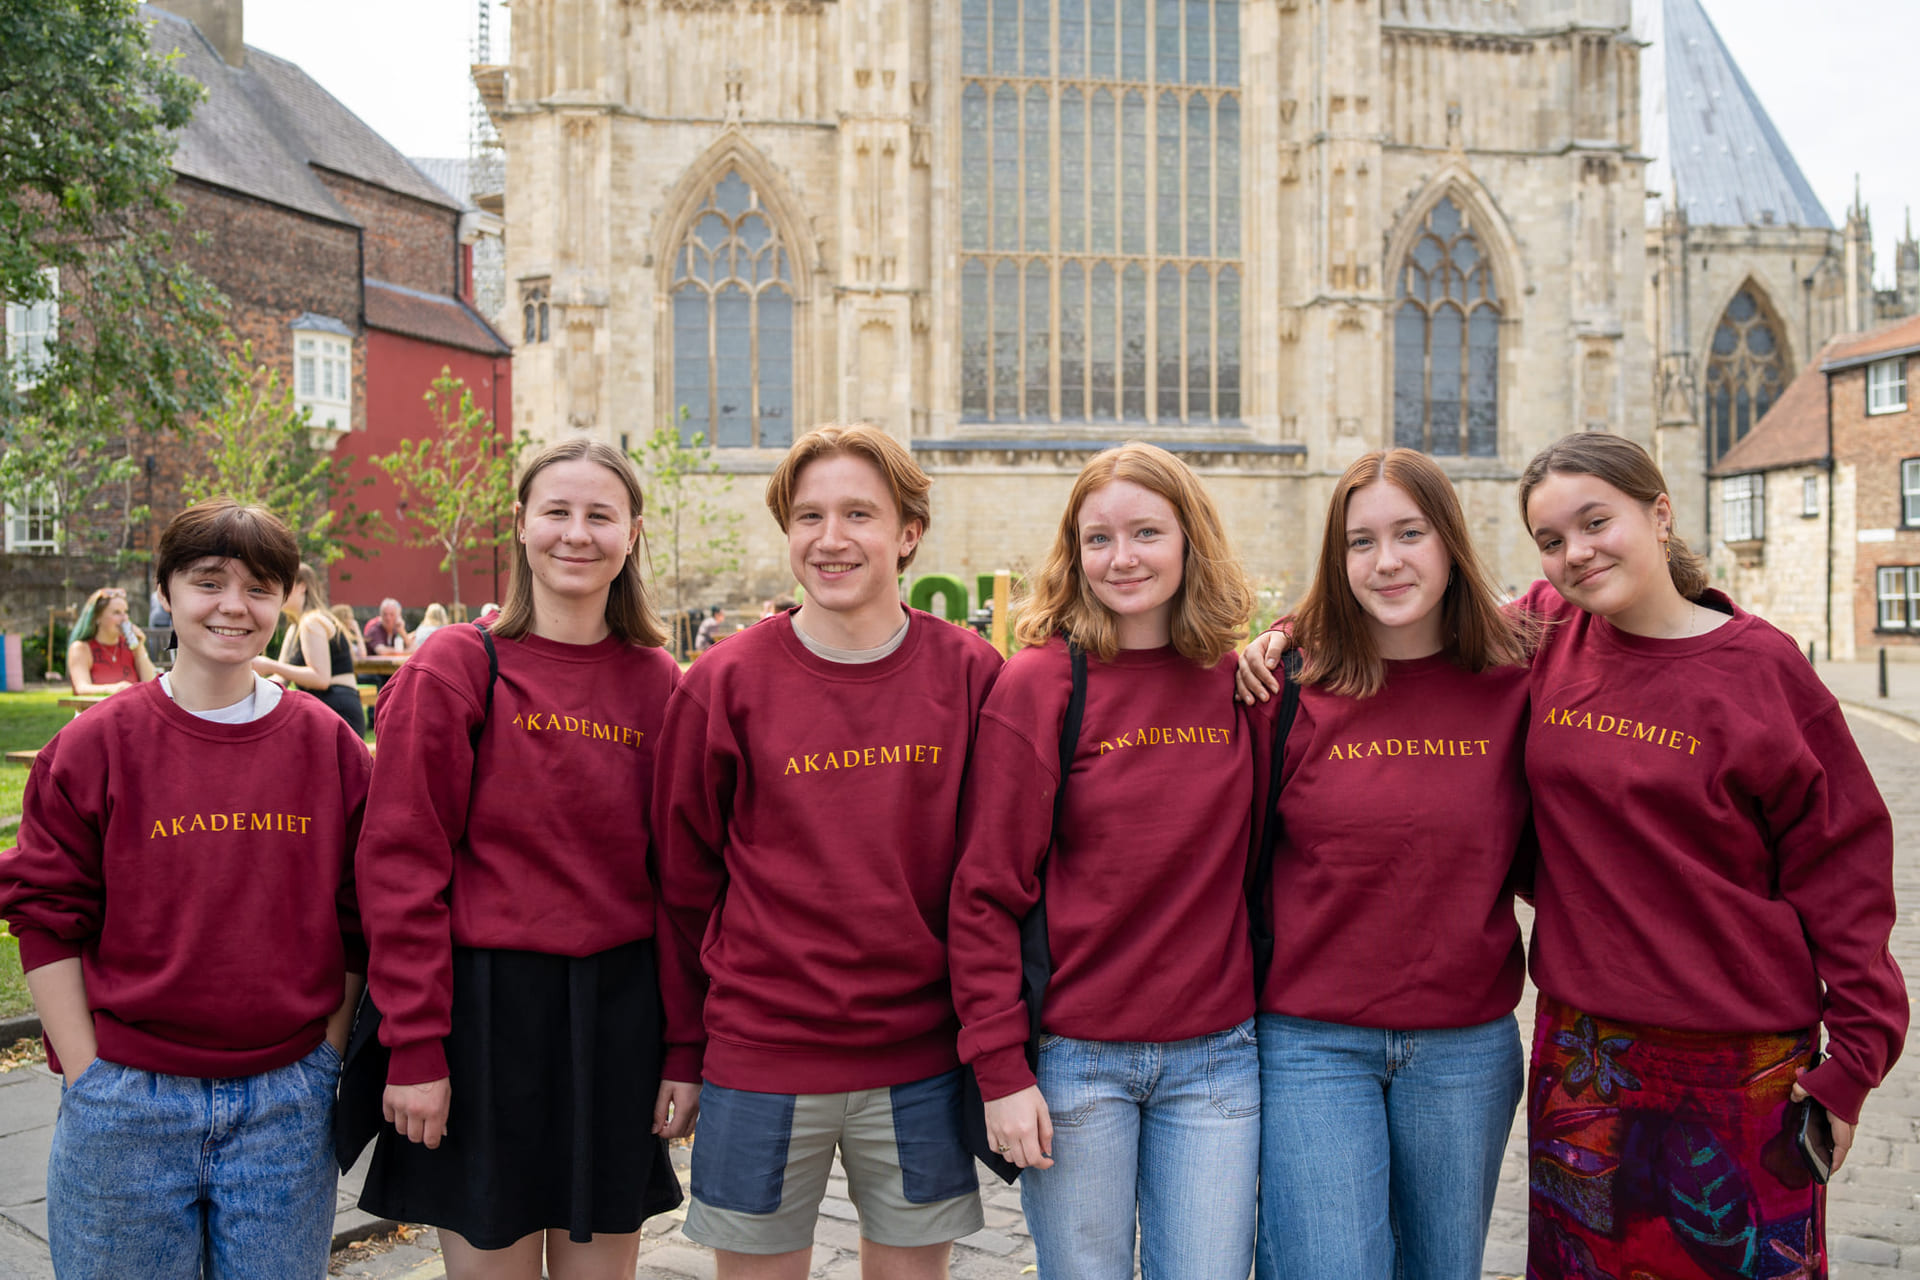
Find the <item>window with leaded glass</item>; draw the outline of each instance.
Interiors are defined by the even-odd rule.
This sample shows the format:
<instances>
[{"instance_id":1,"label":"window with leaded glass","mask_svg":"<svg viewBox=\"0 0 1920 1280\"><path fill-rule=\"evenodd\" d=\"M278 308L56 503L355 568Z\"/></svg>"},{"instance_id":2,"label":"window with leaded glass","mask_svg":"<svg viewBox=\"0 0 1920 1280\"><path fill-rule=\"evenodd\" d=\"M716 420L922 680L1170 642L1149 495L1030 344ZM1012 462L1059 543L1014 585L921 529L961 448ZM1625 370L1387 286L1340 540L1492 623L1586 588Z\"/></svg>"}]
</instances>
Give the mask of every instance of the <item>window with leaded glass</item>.
<instances>
[{"instance_id":1,"label":"window with leaded glass","mask_svg":"<svg viewBox=\"0 0 1920 1280\"><path fill-rule=\"evenodd\" d=\"M673 261L671 358L673 401L683 440L691 443L696 435L718 447L785 447L791 444L794 394L794 284L790 256L752 187L732 169L708 193Z\"/></svg>"},{"instance_id":2,"label":"window with leaded glass","mask_svg":"<svg viewBox=\"0 0 1920 1280\"><path fill-rule=\"evenodd\" d=\"M1887 566L1876 569L1877 631L1920 631L1920 566Z\"/></svg>"},{"instance_id":3,"label":"window with leaded glass","mask_svg":"<svg viewBox=\"0 0 1920 1280\"><path fill-rule=\"evenodd\" d=\"M1715 330L1710 346L1705 381L1706 419L1710 461L1717 459L1748 434L1781 396L1786 384L1786 363L1780 338L1784 330L1752 284L1737 292Z\"/></svg>"},{"instance_id":4,"label":"window with leaded glass","mask_svg":"<svg viewBox=\"0 0 1920 1280\"><path fill-rule=\"evenodd\" d=\"M1751 474L1726 478L1722 483L1725 541L1730 542L1757 541L1765 538L1764 499L1765 475Z\"/></svg>"},{"instance_id":5,"label":"window with leaded glass","mask_svg":"<svg viewBox=\"0 0 1920 1280\"><path fill-rule=\"evenodd\" d=\"M1397 304L1394 323L1394 444L1440 456L1493 457L1498 453L1498 391L1501 306L1493 271L1470 224L1449 196L1437 202L1424 218L1420 233L1397 273Z\"/></svg>"},{"instance_id":6,"label":"window with leaded glass","mask_svg":"<svg viewBox=\"0 0 1920 1280\"><path fill-rule=\"evenodd\" d=\"M963 418L976 421L1132 421L1189 425L1238 420L1241 412L1240 40L1238 0L961 0L961 393Z\"/></svg>"}]
</instances>

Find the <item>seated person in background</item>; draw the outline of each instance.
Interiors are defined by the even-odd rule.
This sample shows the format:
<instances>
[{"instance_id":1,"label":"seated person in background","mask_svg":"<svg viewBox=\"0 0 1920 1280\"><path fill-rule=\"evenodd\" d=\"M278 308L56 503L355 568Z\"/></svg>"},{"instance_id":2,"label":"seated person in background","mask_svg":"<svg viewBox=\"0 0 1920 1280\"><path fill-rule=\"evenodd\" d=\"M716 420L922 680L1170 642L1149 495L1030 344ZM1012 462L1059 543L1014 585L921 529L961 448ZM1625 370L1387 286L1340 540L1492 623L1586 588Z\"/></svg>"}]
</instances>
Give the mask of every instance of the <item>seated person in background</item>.
<instances>
[{"instance_id":1,"label":"seated person in background","mask_svg":"<svg viewBox=\"0 0 1920 1280\"><path fill-rule=\"evenodd\" d=\"M782 605L778 600L770 598L763 601L759 618L764 619L783 611Z\"/></svg>"},{"instance_id":2,"label":"seated person in background","mask_svg":"<svg viewBox=\"0 0 1920 1280\"><path fill-rule=\"evenodd\" d=\"M412 635L411 648L417 650L430 634L436 630L449 624L449 616L447 610L439 602L429 603L424 613L422 623Z\"/></svg>"},{"instance_id":3,"label":"seated person in background","mask_svg":"<svg viewBox=\"0 0 1920 1280\"><path fill-rule=\"evenodd\" d=\"M703 652L710 648L721 636L720 630L726 621L723 608L716 606L711 609L709 617L702 622L696 632L695 652Z\"/></svg>"},{"instance_id":4,"label":"seated person in background","mask_svg":"<svg viewBox=\"0 0 1920 1280\"><path fill-rule=\"evenodd\" d=\"M126 592L118 588L102 588L89 595L72 630L67 660L69 678L75 696L108 695L155 677L155 669L144 648L144 634L131 623Z\"/></svg>"},{"instance_id":5,"label":"seated person in background","mask_svg":"<svg viewBox=\"0 0 1920 1280\"><path fill-rule=\"evenodd\" d=\"M364 629L364 640L374 656L400 656L409 653L413 647L413 639L405 629L400 604L395 598L389 597L382 600L378 616L369 620Z\"/></svg>"},{"instance_id":6,"label":"seated person in background","mask_svg":"<svg viewBox=\"0 0 1920 1280\"><path fill-rule=\"evenodd\" d=\"M340 625L348 643L349 649L356 661L368 657L368 649L364 638L353 616L351 606L344 604L332 604L329 611Z\"/></svg>"}]
</instances>

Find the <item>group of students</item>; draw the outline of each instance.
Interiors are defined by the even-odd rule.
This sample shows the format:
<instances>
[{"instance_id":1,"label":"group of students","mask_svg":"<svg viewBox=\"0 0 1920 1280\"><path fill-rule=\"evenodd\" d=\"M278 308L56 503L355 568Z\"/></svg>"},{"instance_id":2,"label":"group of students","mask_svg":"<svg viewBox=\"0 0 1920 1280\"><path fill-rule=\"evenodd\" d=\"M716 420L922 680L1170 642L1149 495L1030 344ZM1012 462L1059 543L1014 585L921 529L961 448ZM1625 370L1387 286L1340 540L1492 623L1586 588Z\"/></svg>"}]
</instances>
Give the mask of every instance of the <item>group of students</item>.
<instances>
[{"instance_id":1,"label":"group of students","mask_svg":"<svg viewBox=\"0 0 1920 1280\"><path fill-rule=\"evenodd\" d=\"M1154 1278L1477 1276L1501 1154L1521 1092L1519 895L1534 902L1530 1276L1750 1276L1787 1257L1823 1265L1824 1193L1792 1130L1812 1100L1831 1113L1836 1167L1863 1102L1900 1053L1908 1005L1892 956L1891 822L1838 710L1789 639L1707 587L1651 459L1617 436L1570 436L1532 461L1519 495L1547 580L1503 608L1443 472L1406 449L1365 455L1335 485L1313 587L1279 628L1236 657L1255 599L1205 488L1173 454L1129 443L1086 464L1017 619L1017 654L900 603L898 583L931 523L930 480L885 432L829 425L800 438L767 486L802 597L678 670L642 582L640 485L617 450L573 438L529 460L517 488L510 597L485 627L453 626L382 691L377 766L340 720L253 670L300 572L286 528L261 509L204 502L169 525L156 559L179 639L173 672L81 716L35 761L16 849L0 857L0 892L65 1090L49 1168L49 1232L59 1276L296 1277L325 1271L338 1130L378 1131L362 1207L437 1226L453 1280L631 1277L642 1222L682 1201L664 1142L698 1129L684 1233L716 1250L722 1280L803 1277L836 1150L856 1207L869 1280L944 1276L951 1242L983 1226L973 1150L1014 1176L1047 1280L1112 1280Z\"/></svg>"}]
</instances>

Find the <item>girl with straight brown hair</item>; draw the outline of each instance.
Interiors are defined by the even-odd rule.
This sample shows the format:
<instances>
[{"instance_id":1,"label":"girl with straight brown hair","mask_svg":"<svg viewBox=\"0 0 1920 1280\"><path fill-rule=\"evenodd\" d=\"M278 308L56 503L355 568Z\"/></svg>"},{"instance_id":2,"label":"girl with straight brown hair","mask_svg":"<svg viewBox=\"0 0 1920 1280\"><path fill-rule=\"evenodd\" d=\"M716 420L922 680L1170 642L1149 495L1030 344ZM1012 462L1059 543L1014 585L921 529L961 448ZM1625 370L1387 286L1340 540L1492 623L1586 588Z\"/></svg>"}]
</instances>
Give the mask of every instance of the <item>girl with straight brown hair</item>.
<instances>
[{"instance_id":1,"label":"girl with straight brown hair","mask_svg":"<svg viewBox=\"0 0 1920 1280\"><path fill-rule=\"evenodd\" d=\"M1251 1262L1260 1111L1252 969L1244 893L1252 784L1249 751L1232 698L1234 651L1254 599L1212 502L1183 462L1154 445L1131 443L1095 456L1080 474L1018 626L1023 648L1010 659L983 707L961 811L961 856L952 891L948 942L962 1058L972 1064L985 1099L987 1136L1021 1172L1022 1199L1043 1274L1054 1280L1124 1280L1132 1274L1137 1229L1143 1276L1185 1280L1245 1280ZM1025 1056L1030 1014L1022 999L1020 925L1042 896L1042 877L1053 973L1044 995L1037 1075ZM1085 691L1080 732L1066 731L1076 683Z\"/></svg>"},{"instance_id":2,"label":"girl with straight brown hair","mask_svg":"<svg viewBox=\"0 0 1920 1280\"><path fill-rule=\"evenodd\" d=\"M384 1119L361 1204L382 1216L437 1225L452 1280L539 1280L588 1280L633 1276L641 1222L681 1201L662 1138L688 1130L692 1099L661 1088L663 1049L647 824L654 751L667 699L679 677L641 579L641 490L631 462L607 445L574 437L528 460L518 486L509 597L490 629L454 625L413 655L383 691L377 721L381 744L358 862L370 951L370 998L384 1016ZM357 1029L349 1077L379 1061Z\"/></svg>"},{"instance_id":3,"label":"girl with straight brown hair","mask_svg":"<svg viewBox=\"0 0 1920 1280\"><path fill-rule=\"evenodd\" d=\"M1271 879L1256 907L1275 923L1275 958L1258 994L1263 1137L1257 1276L1435 1280L1479 1274L1501 1159L1522 1086L1521 1047L1513 1012L1523 988L1524 956L1512 898L1530 815L1522 767L1527 727L1526 635L1498 604L1447 476L1424 454L1398 448L1357 458L1333 489L1314 583L1288 624L1304 655L1297 712L1284 746L1279 795L1263 799L1263 820L1277 825ZM1266 791L1275 702L1253 712L1257 790Z\"/></svg>"},{"instance_id":4,"label":"girl with straight brown hair","mask_svg":"<svg viewBox=\"0 0 1920 1280\"><path fill-rule=\"evenodd\" d=\"M1526 758L1540 840L1532 969L1539 992L1528 1095L1530 1203L1529 1274L1545 1280L1602 1274L1687 1278L1826 1273L1824 1177L1844 1161L1865 1099L1901 1054L1910 1006L1888 943L1895 916L1890 817L1840 710L1793 640L1709 587L1700 561L1678 537L1665 480L1645 450L1620 436L1586 432L1566 437L1532 459L1520 482L1520 506L1546 574L1524 600L1548 625L1532 665L1532 725Z\"/></svg>"}]
</instances>

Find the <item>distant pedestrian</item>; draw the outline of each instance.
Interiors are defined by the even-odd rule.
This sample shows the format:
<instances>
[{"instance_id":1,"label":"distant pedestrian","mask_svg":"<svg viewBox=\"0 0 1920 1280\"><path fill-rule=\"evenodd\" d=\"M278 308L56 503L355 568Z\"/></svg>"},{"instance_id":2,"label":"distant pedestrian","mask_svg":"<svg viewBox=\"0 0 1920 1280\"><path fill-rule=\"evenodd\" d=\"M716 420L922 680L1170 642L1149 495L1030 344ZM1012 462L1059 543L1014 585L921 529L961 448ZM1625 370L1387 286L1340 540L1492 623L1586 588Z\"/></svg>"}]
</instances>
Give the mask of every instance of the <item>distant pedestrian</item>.
<instances>
[{"instance_id":1,"label":"distant pedestrian","mask_svg":"<svg viewBox=\"0 0 1920 1280\"><path fill-rule=\"evenodd\" d=\"M788 541L791 570L807 592L802 607L744 631L693 664L671 701L661 735L653 823L668 932L662 941L670 1080L701 1108L685 1235L716 1250L720 1280L805 1277L836 1147L860 1218L862 1273L868 1280L927 1280L945 1276L952 1242L983 1225L975 1165L964 1144L945 929L960 789L979 710L1001 661L984 641L900 603L897 576L911 561L930 520L929 480L899 442L870 426L823 426L797 440L768 483L767 503Z\"/></svg>"},{"instance_id":2,"label":"distant pedestrian","mask_svg":"<svg viewBox=\"0 0 1920 1280\"><path fill-rule=\"evenodd\" d=\"M702 621L697 631L695 642L695 652L705 652L721 637L721 629L725 623L725 614L722 608L716 606L711 609L709 617Z\"/></svg>"},{"instance_id":3,"label":"distant pedestrian","mask_svg":"<svg viewBox=\"0 0 1920 1280\"><path fill-rule=\"evenodd\" d=\"M405 628L400 602L392 596L382 599L377 615L366 623L363 632L364 638L373 655L385 657L403 656L412 650L412 638Z\"/></svg>"},{"instance_id":4,"label":"distant pedestrian","mask_svg":"<svg viewBox=\"0 0 1920 1280\"><path fill-rule=\"evenodd\" d=\"M1134 443L1096 455L1080 473L1018 624L1021 643L987 700L969 765L949 923L953 995L963 1025L959 1048L979 1079L988 1138L1016 1166L1041 1274L1051 1280L1129 1280L1139 1239L1140 1275L1182 1280L1246 1280L1253 1257L1261 1107L1252 961L1244 893L1253 794L1251 757L1233 695L1235 651L1255 598L1211 500L1187 465L1160 448ZM1021 924L1043 899L1053 973L1042 998L1037 1070L1028 1066L1029 1008L1022 998ZM1076 684L1084 718L1073 732Z\"/></svg>"},{"instance_id":5,"label":"distant pedestrian","mask_svg":"<svg viewBox=\"0 0 1920 1280\"><path fill-rule=\"evenodd\" d=\"M331 1134L334 1090L364 958L350 872L371 765L363 744L327 709L253 674L249 663L268 643L299 566L294 536L267 511L218 499L187 509L161 533L154 568L174 618L177 652L172 671L81 715L40 751L27 784L17 847L0 856L0 910L14 935L63 1093L47 1168L47 1225L54 1270L63 1280L321 1277L327 1266L337 1190Z\"/></svg>"},{"instance_id":6,"label":"distant pedestrian","mask_svg":"<svg viewBox=\"0 0 1920 1280\"><path fill-rule=\"evenodd\" d=\"M663 1138L684 1136L693 1122L694 1091L660 1088L663 1044L654 937L656 911L648 855L648 802L662 713L679 674L647 595L638 551L643 501L632 463L610 446L576 437L531 457L519 480L508 600L488 626L448 626L403 666L382 698L377 721L381 746L358 860L370 942L370 1000L382 1016L377 1045L357 1036L342 1097L381 1096L385 1115L360 1204L374 1214L438 1226L448 1277L519 1280L555 1277L632 1277L642 1222L682 1200Z\"/></svg>"},{"instance_id":7,"label":"distant pedestrian","mask_svg":"<svg viewBox=\"0 0 1920 1280\"><path fill-rule=\"evenodd\" d=\"M1701 560L1681 541L1664 478L1645 450L1623 437L1596 431L1568 436L1537 455L1523 472L1519 499L1546 575L1521 602L1547 623L1533 667L1527 767L1540 843L1532 965L1539 991L1529 1091L1530 1277L1752 1276L1776 1265L1795 1274L1826 1275L1824 1170L1842 1167L1865 1100L1901 1054L1911 1014L1902 976L1888 948L1896 913L1891 819L1837 704L1792 640L1709 587Z\"/></svg>"},{"instance_id":8,"label":"distant pedestrian","mask_svg":"<svg viewBox=\"0 0 1920 1280\"><path fill-rule=\"evenodd\" d=\"M355 675L353 654L344 628L328 609L319 574L309 566L302 564L283 608L294 621L288 629L278 660L260 656L253 661L255 671L317 696L359 734L364 735L366 722Z\"/></svg>"},{"instance_id":9,"label":"distant pedestrian","mask_svg":"<svg viewBox=\"0 0 1920 1280\"><path fill-rule=\"evenodd\" d=\"M759 616L761 620L770 617L782 611L781 603L775 599L770 598L763 601Z\"/></svg>"},{"instance_id":10,"label":"distant pedestrian","mask_svg":"<svg viewBox=\"0 0 1920 1280\"><path fill-rule=\"evenodd\" d=\"M155 678L155 668L145 648L145 635L131 623L126 592L119 588L102 588L90 594L74 624L67 656L69 682L76 696L108 695Z\"/></svg>"}]
</instances>

